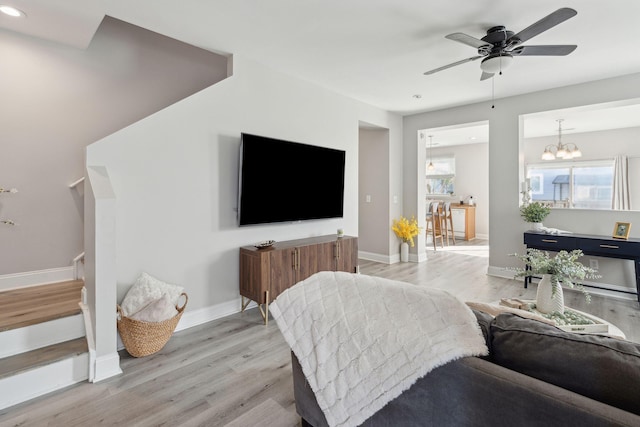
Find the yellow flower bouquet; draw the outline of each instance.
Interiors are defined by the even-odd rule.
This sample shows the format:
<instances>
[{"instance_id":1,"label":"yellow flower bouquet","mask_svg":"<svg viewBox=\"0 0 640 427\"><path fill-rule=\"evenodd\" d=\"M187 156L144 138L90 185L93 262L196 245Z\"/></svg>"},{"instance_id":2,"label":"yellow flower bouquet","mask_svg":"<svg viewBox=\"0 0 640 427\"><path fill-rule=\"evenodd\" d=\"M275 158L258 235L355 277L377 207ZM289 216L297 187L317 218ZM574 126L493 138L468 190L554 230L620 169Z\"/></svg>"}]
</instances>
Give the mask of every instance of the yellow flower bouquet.
<instances>
[{"instance_id":1,"label":"yellow flower bouquet","mask_svg":"<svg viewBox=\"0 0 640 427\"><path fill-rule=\"evenodd\" d=\"M402 216L401 216L399 220L393 220L392 231L394 231L398 238L414 247L414 242L413 238L419 234L422 228L418 226L418 222L413 215L410 220Z\"/></svg>"}]
</instances>

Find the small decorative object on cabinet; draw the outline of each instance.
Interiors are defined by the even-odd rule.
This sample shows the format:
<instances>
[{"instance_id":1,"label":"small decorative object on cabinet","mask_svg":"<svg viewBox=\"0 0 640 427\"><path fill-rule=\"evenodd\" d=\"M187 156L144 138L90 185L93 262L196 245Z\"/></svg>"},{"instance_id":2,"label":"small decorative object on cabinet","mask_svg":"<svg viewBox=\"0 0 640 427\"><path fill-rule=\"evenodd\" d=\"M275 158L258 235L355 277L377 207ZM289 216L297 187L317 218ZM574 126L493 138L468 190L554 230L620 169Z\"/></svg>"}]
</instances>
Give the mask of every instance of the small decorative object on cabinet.
<instances>
[{"instance_id":1,"label":"small decorative object on cabinet","mask_svg":"<svg viewBox=\"0 0 640 427\"><path fill-rule=\"evenodd\" d=\"M254 246L240 247L240 280L239 287L242 300L242 312L252 300L257 303L265 324L268 325L268 306L282 292L296 283L320 271L336 271L357 272L358 241L356 237L346 236L339 238L334 235L328 235L288 241L276 242L270 247L260 249Z\"/></svg>"},{"instance_id":2,"label":"small decorative object on cabinet","mask_svg":"<svg viewBox=\"0 0 640 427\"><path fill-rule=\"evenodd\" d=\"M259 249L262 249L267 248L272 246L275 242L274 240L265 240L267 241L262 241L255 244L254 246Z\"/></svg>"},{"instance_id":3,"label":"small decorative object on cabinet","mask_svg":"<svg viewBox=\"0 0 640 427\"><path fill-rule=\"evenodd\" d=\"M631 223L625 222L616 222L613 233L612 237L620 239L628 239L630 231L631 225Z\"/></svg>"}]
</instances>

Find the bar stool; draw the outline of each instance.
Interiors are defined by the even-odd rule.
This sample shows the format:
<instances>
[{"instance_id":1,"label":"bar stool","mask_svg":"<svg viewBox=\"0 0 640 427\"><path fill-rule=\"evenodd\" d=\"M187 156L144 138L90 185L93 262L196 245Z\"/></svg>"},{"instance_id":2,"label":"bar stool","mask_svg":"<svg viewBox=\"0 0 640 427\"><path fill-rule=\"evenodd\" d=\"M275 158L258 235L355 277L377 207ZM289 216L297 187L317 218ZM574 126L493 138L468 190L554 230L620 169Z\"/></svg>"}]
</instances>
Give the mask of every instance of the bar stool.
<instances>
[{"instance_id":1,"label":"bar stool","mask_svg":"<svg viewBox=\"0 0 640 427\"><path fill-rule=\"evenodd\" d=\"M442 215L439 201L432 201L430 203L426 217L426 238L431 234L435 251L437 247L436 245L436 241L439 237L441 243L441 247L444 248L444 244L442 232Z\"/></svg>"},{"instance_id":2,"label":"bar stool","mask_svg":"<svg viewBox=\"0 0 640 427\"><path fill-rule=\"evenodd\" d=\"M450 235L454 245L456 244L455 240L455 236L453 226L453 221L451 207L451 202L445 202L443 206L442 213L441 217L444 230L444 234L448 245L449 245L449 237Z\"/></svg>"}]
</instances>

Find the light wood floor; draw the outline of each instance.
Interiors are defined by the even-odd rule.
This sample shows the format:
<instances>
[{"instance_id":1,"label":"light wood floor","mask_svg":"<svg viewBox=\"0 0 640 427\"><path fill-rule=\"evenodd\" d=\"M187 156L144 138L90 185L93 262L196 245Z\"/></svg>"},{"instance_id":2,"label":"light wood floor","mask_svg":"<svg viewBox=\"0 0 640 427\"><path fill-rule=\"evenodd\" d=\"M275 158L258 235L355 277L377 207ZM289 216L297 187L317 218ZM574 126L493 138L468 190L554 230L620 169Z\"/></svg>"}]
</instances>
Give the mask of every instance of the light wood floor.
<instances>
[{"instance_id":1,"label":"light wood floor","mask_svg":"<svg viewBox=\"0 0 640 427\"><path fill-rule=\"evenodd\" d=\"M156 426L298 426L300 421L295 412L289 350L274 321L265 328L257 311L251 310L176 333L160 353L137 360L123 353L121 365L125 374L94 384L82 383L53 394L0 411L0 426L93 426L97 425ZM459 244L455 251L428 251L428 262L387 265L360 260L360 273L407 281L419 285L445 289L463 300L490 302L506 296L525 298L535 298L535 284L525 291L519 281L486 276L488 258L482 240L465 245ZM588 307L579 294L569 291L565 295L570 306L589 312L614 323L624 331L629 339L640 342L640 310L637 302L593 296L593 301Z\"/></svg>"},{"instance_id":2,"label":"light wood floor","mask_svg":"<svg viewBox=\"0 0 640 427\"><path fill-rule=\"evenodd\" d=\"M81 299L81 290L84 285L82 280L73 280L45 285L35 286L0 292L0 331L10 330L80 313L79 303Z\"/></svg>"}]
</instances>

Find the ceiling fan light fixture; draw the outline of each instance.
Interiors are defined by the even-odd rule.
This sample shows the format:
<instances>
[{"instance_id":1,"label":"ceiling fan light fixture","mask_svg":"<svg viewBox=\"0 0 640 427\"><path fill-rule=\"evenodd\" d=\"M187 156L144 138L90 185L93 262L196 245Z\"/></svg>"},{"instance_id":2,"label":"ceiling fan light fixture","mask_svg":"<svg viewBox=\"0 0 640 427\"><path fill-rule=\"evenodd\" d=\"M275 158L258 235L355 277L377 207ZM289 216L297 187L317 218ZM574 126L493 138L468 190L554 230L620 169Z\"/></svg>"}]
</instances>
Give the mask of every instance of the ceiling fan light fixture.
<instances>
[{"instance_id":1,"label":"ceiling fan light fixture","mask_svg":"<svg viewBox=\"0 0 640 427\"><path fill-rule=\"evenodd\" d=\"M26 14L22 11L12 6L0 4L0 12L4 13L4 14L15 18L19 18L26 17Z\"/></svg>"},{"instance_id":2,"label":"ceiling fan light fixture","mask_svg":"<svg viewBox=\"0 0 640 427\"><path fill-rule=\"evenodd\" d=\"M480 67L483 72L493 74L497 73L506 68L511 64L513 60L513 56L508 54L504 54L500 55L490 56L482 60Z\"/></svg>"}]
</instances>

